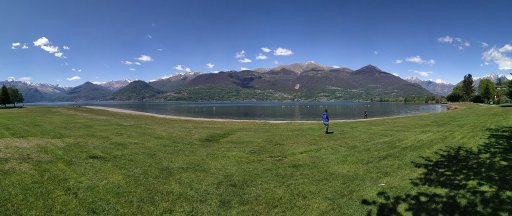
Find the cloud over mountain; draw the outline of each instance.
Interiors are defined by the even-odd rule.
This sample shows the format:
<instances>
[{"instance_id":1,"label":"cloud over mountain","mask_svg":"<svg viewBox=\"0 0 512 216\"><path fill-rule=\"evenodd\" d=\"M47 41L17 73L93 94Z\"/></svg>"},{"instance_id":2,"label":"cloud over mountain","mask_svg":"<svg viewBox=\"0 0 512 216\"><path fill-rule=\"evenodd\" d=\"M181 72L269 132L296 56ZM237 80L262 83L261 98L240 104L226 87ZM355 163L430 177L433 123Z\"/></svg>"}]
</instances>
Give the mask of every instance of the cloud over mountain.
<instances>
[{"instance_id":1,"label":"cloud over mountain","mask_svg":"<svg viewBox=\"0 0 512 216\"><path fill-rule=\"evenodd\" d=\"M285 48L282 48L280 47L275 50L274 51L274 55L279 56L288 56L293 54L293 51L289 49Z\"/></svg>"},{"instance_id":2,"label":"cloud over mountain","mask_svg":"<svg viewBox=\"0 0 512 216\"><path fill-rule=\"evenodd\" d=\"M502 48L493 47L483 53L482 52L482 57L486 63L491 62L493 62L498 65L498 69L501 70L512 70L512 57L508 56L508 53L512 52L512 45L510 44L505 44Z\"/></svg>"}]
</instances>

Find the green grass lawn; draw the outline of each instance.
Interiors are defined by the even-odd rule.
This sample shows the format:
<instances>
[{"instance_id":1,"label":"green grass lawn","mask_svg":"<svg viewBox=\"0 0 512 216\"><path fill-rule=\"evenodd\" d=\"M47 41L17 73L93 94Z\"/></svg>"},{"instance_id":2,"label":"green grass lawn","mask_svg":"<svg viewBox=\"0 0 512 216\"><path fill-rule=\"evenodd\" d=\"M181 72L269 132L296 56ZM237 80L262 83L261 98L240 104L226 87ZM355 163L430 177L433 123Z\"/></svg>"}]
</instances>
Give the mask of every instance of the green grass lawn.
<instances>
[{"instance_id":1,"label":"green grass lawn","mask_svg":"<svg viewBox=\"0 0 512 216\"><path fill-rule=\"evenodd\" d=\"M384 191L391 197L417 194L422 191L437 191L442 194L453 192L453 188L441 188L426 184L415 185L411 179L419 179L428 168L415 166L414 162L423 162L422 157L443 158L437 153L460 146L470 152L489 142L490 129L512 127L512 108L480 105L463 105L463 108L446 112L406 117L350 122L336 122L331 124L332 135L322 135L322 123L213 122L203 121L177 120L73 107L35 107L0 110L0 214L8 215L89 214L115 214L138 215L171 214L203 215L228 214L259 215L263 214L308 215L328 214L343 215L364 215L369 210L377 214L376 207L389 205L394 207L390 200L376 195ZM404 198L397 206L399 211L415 212L406 207L418 204ZM488 172L511 171L512 158L510 153L502 170L492 170ZM512 197L512 188L500 185L504 196ZM504 176L496 174L502 178L512 177L512 172ZM366 205L361 202L365 199L374 202ZM463 206L472 200L458 202ZM473 179L462 179L469 182Z\"/></svg>"}]
</instances>

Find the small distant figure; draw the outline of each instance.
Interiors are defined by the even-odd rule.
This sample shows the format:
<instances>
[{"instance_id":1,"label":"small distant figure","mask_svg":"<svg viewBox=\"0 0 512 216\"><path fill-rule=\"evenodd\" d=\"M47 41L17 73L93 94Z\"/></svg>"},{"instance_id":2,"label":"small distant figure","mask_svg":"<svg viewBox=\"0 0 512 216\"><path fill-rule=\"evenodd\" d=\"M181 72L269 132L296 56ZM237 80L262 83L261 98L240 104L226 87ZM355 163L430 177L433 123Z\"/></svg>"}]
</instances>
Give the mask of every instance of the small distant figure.
<instances>
[{"instance_id":1,"label":"small distant figure","mask_svg":"<svg viewBox=\"0 0 512 216\"><path fill-rule=\"evenodd\" d=\"M368 115L366 109L364 112L364 119L367 119Z\"/></svg>"},{"instance_id":2,"label":"small distant figure","mask_svg":"<svg viewBox=\"0 0 512 216\"><path fill-rule=\"evenodd\" d=\"M326 135L330 133L328 131L329 127L329 118L327 109L326 108L322 114L322 119L324 126L324 134Z\"/></svg>"}]
</instances>

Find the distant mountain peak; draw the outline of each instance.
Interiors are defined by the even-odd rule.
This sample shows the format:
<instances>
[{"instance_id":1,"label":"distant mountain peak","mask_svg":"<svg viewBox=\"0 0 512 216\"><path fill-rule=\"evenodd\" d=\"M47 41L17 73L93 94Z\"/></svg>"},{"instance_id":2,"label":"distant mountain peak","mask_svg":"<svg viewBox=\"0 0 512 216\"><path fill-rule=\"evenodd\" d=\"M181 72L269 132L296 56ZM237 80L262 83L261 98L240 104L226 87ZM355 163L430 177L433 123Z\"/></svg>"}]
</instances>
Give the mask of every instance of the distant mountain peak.
<instances>
[{"instance_id":1,"label":"distant mountain peak","mask_svg":"<svg viewBox=\"0 0 512 216\"><path fill-rule=\"evenodd\" d=\"M449 83L445 81L439 79L435 80L431 79L427 80L422 80L416 77L408 77L404 79L411 83L419 84L419 85L433 93L444 96L448 95L452 90L455 85Z\"/></svg>"},{"instance_id":2,"label":"distant mountain peak","mask_svg":"<svg viewBox=\"0 0 512 216\"><path fill-rule=\"evenodd\" d=\"M503 78L510 80L512 80L512 75L498 74L494 72L492 72L490 73L485 75L481 77L473 77L474 80L490 79L492 81L496 82L498 79Z\"/></svg>"},{"instance_id":3,"label":"distant mountain peak","mask_svg":"<svg viewBox=\"0 0 512 216\"><path fill-rule=\"evenodd\" d=\"M157 81L160 80L177 80L185 78L190 78L190 79L202 74L204 73L198 72L183 72L181 73L176 74L165 76L164 76L156 80L150 81L151 82Z\"/></svg>"},{"instance_id":4,"label":"distant mountain peak","mask_svg":"<svg viewBox=\"0 0 512 216\"><path fill-rule=\"evenodd\" d=\"M382 71L381 69L371 64L367 65L359 69L360 70L375 70Z\"/></svg>"},{"instance_id":5,"label":"distant mountain peak","mask_svg":"<svg viewBox=\"0 0 512 216\"><path fill-rule=\"evenodd\" d=\"M413 83L427 82L431 82L439 84L447 84L452 85L452 84L443 80L439 79L433 80L435 79L422 80L417 77L416 77L412 76L414 77L409 77L405 78L405 80Z\"/></svg>"},{"instance_id":6,"label":"distant mountain peak","mask_svg":"<svg viewBox=\"0 0 512 216\"><path fill-rule=\"evenodd\" d=\"M414 77L409 77L405 78L405 80L410 82L417 83L423 81L417 77L412 76Z\"/></svg>"},{"instance_id":7,"label":"distant mountain peak","mask_svg":"<svg viewBox=\"0 0 512 216\"><path fill-rule=\"evenodd\" d=\"M305 71L318 70L322 70L326 71L328 70L335 69L334 67L321 65L313 61L307 61L303 63L297 63L285 65L276 66L276 67L269 69L262 69L264 68L255 69L255 71L262 72L274 71L287 70L295 72L299 74L305 72Z\"/></svg>"}]
</instances>

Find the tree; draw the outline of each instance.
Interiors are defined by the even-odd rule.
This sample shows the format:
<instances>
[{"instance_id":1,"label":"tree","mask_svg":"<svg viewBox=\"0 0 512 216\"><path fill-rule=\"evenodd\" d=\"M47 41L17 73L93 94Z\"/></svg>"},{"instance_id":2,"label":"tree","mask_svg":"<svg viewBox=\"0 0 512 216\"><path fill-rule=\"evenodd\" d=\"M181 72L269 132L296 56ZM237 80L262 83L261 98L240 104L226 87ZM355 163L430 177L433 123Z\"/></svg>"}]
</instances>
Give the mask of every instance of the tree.
<instances>
[{"instance_id":1,"label":"tree","mask_svg":"<svg viewBox=\"0 0 512 216\"><path fill-rule=\"evenodd\" d=\"M493 99L496 94L496 88L494 84L491 80L487 79L483 79L485 80L481 80L478 88L479 94L486 103L488 103Z\"/></svg>"},{"instance_id":2,"label":"tree","mask_svg":"<svg viewBox=\"0 0 512 216\"><path fill-rule=\"evenodd\" d=\"M447 94L446 100L450 102L459 102L463 99L463 95L457 92L453 92L448 95Z\"/></svg>"},{"instance_id":3,"label":"tree","mask_svg":"<svg viewBox=\"0 0 512 216\"><path fill-rule=\"evenodd\" d=\"M512 99L512 80L510 80L509 82L508 80L506 95L511 101ZM512 73L511 74L512 76Z\"/></svg>"},{"instance_id":4,"label":"tree","mask_svg":"<svg viewBox=\"0 0 512 216\"><path fill-rule=\"evenodd\" d=\"M503 78L505 77L498 77L496 84L496 86L502 86L503 84ZM506 79L505 80L506 82Z\"/></svg>"},{"instance_id":5,"label":"tree","mask_svg":"<svg viewBox=\"0 0 512 216\"><path fill-rule=\"evenodd\" d=\"M464 76L464 79L462 83L462 94L464 98L465 101L469 101L473 96L474 95L474 91L473 84L474 82L471 74L468 74Z\"/></svg>"},{"instance_id":6,"label":"tree","mask_svg":"<svg viewBox=\"0 0 512 216\"><path fill-rule=\"evenodd\" d=\"M459 85L458 85L453 88L452 93L451 93L446 97L447 101L452 102L458 102L462 101L464 97L462 91L462 87Z\"/></svg>"},{"instance_id":7,"label":"tree","mask_svg":"<svg viewBox=\"0 0 512 216\"><path fill-rule=\"evenodd\" d=\"M11 98L9 94L8 88L4 85L3 85L0 92L0 104L3 104L5 108L8 105L6 104L10 104L11 100Z\"/></svg>"},{"instance_id":8,"label":"tree","mask_svg":"<svg viewBox=\"0 0 512 216\"><path fill-rule=\"evenodd\" d=\"M16 103L20 103L24 102L24 98L22 94L20 93L18 89L14 88L8 88L10 97L11 97L11 101L10 103L14 104L14 107L16 107Z\"/></svg>"}]
</instances>

